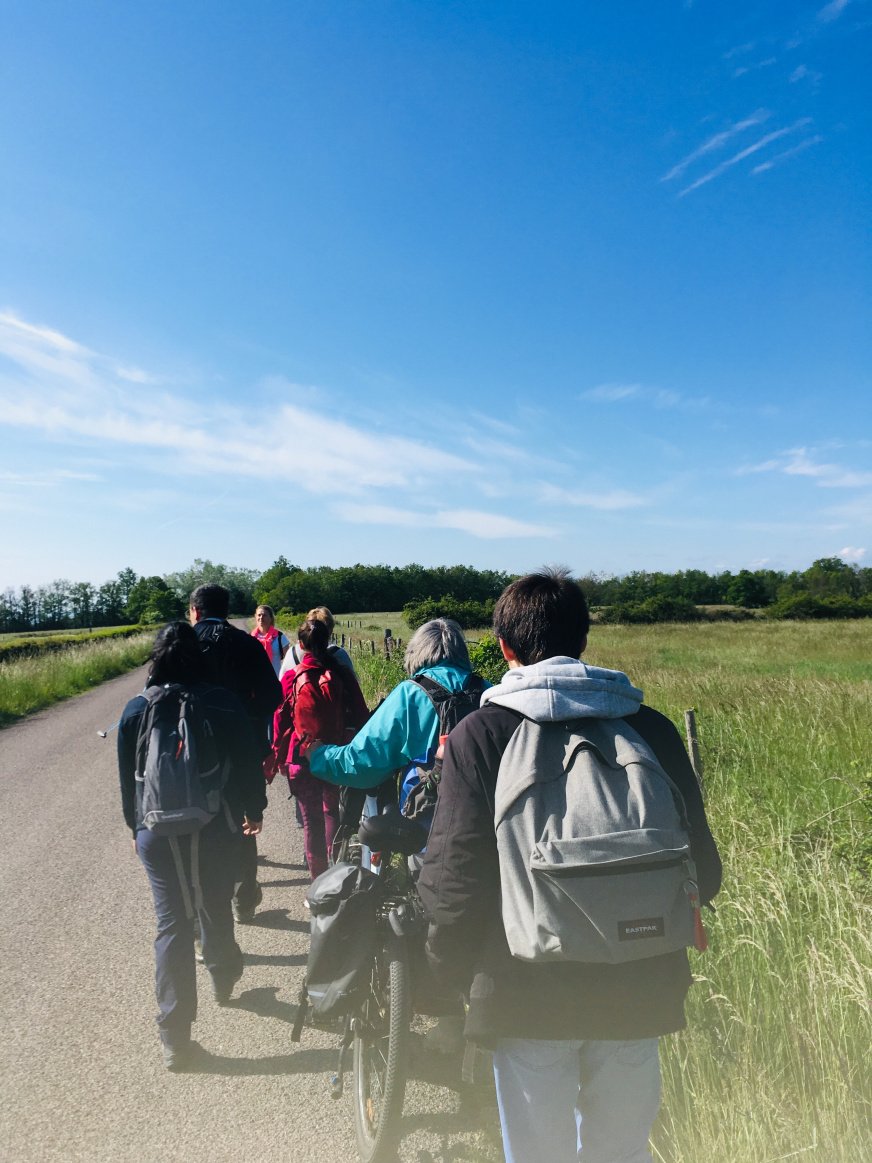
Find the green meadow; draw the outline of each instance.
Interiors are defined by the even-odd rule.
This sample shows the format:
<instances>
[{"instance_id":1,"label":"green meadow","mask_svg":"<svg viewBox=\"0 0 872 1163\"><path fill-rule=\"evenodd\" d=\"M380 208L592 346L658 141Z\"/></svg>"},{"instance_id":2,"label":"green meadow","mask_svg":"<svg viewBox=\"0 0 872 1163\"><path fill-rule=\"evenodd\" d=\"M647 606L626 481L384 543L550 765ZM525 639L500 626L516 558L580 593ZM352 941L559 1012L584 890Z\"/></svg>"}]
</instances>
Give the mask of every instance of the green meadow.
<instances>
[{"instance_id":1,"label":"green meadow","mask_svg":"<svg viewBox=\"0 0 872 1163\"><path fill-rule=\"evenodd\" d=\"M684 734L684 710L695 708L707 808L726 868L723 888L706 920L711 946L705 954L691 953L696 983L690 994L687 1031L663 1040L664 1098L654 1140L654 1158L669 1163L766 1163L790 1159L805 1163L856 1163L872 1159L872 1095L870 997L872 982L872 736L872 622L774 623L754 622L639 627L593 626L586 661L623 670L645 691L646 701L669 715ZM364 650L353 653L370 706L401 677L399 662Z\"/></svg>"}]
</instances>

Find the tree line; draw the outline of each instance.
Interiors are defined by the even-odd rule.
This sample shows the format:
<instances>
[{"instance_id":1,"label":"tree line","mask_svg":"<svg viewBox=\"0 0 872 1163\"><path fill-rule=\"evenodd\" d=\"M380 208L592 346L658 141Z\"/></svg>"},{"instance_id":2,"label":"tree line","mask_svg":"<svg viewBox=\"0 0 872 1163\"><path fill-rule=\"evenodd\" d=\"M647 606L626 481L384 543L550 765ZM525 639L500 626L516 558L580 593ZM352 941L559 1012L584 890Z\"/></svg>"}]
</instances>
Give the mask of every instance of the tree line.
<instances>
[{"instance_id":1,"label":"tree line","mask_svg":"<svg viewBox=\"0 0 872 1163\"><path fill-rule=\"evenodd\" d=\"M196 559L188 569L163 575L140 576L127 567L101 586L59 579L41 587L8 588L0 596L0 633L137 624L157 624L184 616L191 591L204 581L222 584L230 591L232 612L248 615L259 602L296 615L322 603L338 613L394 611L409 607L414 616L456 615L464 624L486 623L495 600L515 574L460 565L435 567L371 565L299 567L281 556L264 572ZM837 557L819 558L807 570L788 572L766 569L709 574L701 570L665 572L634 571L623 576L589 574L579 579L591 606L608 621L676 621L705 616L700 607L713 607L725 614L735 611L761 611L768 616L799 618L872 616L872 568L849 564Z\"/></svg>"}]
</instances>

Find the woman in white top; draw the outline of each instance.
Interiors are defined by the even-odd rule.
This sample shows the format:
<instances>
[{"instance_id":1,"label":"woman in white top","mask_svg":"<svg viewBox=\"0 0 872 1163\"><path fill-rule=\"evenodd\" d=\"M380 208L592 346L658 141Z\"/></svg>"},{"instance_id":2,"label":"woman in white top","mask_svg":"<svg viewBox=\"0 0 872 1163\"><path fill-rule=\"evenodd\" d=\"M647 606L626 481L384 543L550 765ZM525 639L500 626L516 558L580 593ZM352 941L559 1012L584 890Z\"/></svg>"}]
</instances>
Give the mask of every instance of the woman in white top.
<instances>
[{"instance_id":1,"label":"woman in white top","mask_svg":"<svg viewBox=\"0 0 872 1163\"><path fill-rule=\"evenodd\" d=\"M275 671L276 675L280 675L283 660L290 645L289 639L281 631L276 628L273 608L267 605L260 605L256 608L255 617L255 627L251 633L265 648Z\"/></svg>"}]
</instances>

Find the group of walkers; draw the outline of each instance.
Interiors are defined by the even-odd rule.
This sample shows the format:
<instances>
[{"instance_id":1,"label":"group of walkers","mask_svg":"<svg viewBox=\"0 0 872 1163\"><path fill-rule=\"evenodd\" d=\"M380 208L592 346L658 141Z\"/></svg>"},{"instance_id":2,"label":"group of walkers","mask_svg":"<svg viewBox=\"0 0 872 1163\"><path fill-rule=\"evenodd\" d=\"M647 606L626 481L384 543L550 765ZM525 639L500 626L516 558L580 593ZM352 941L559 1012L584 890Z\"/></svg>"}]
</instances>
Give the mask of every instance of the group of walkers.
<instances>
[{"instance_id":1,"label":"group of walkers","mask_svg":"<svg viewBox=\"0 0 872 1163\"><path fill-rule=\"evenodd\" d=\"M260 901L256 842L266 805L266 780L286 776L302 817L306 860L312 880L326 871L340 819L340 789L390 788L389 798L402 798L401 772L431 767L438 753L442 772L417 888L429 922L427 957L439 987L466 1001L465 1036L492 1051L504 1151L508 1163L579 1159L589 1163L650 1162L648 1138L660 1101L658 1038L684 1027L684 998L692 980L684 947L607 963L517 953L506 934L512 898L524 895L528 870L507 863L496 838L506 767L524 756L525 724L598 727L665 773L683 807L699 902L706 905L720 888L721 866L693 769L674 724L647 705L625 675L582 663L590 620L582 590L563 570L547 570L513 581L497 602L493 620L508 672L494 688L474 677L463 633L453 621L437 618L415 631L404 654L406 679L370 714L347 652L331 644L334 618L324 606L310 611L292 643L277 629L272 609L259 605L251 635L228 623L228 592L218 585L199 586L190 597L189 623L170 623L157 635L146 690L128 703L119 725L118 756L124 817L151 885L157 919L155 949L158 1026L167 1068L191 1069L196 1051L190 1028L197 1014L195 928L199 927L200 955L219 1005L228 1002L244 966L233 923L250 921ZM159 777L168 738L178 764L195 741L200 769L211 763L220 774L198 832L150 810L146 788ZM441 738L438 701L462 691L480 705ZM643 915L627 931L633 940L658 926Z\"/></svg>"}]
</instances>

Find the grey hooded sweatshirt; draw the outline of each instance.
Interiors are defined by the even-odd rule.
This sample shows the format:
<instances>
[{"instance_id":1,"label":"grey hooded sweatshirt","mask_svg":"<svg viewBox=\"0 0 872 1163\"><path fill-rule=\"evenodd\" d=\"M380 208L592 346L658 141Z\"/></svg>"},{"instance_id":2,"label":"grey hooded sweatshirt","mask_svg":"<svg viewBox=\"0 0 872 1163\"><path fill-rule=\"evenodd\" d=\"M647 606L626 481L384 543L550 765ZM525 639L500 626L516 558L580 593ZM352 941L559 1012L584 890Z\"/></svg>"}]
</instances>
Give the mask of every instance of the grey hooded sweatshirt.
<instances>
[{"instance_id":1,"label":"grey hooded sweatshirt","mask_svg":"<svg viewBox=\"0 0 872 1163\"><path fill-rule=\"evenodd\" d=\"M501 1037L559 1039L591 1038L625 1040L658 1036L684 1027L684 998L692 979L685 951L618 965L594 965L568 962L532 963L513 959L507 945L500 912L500 875L494 827L496 782L502 754L524 717L542 722L590 718L626 719L652 750L684 797L691 831L691 843L703 902L708 902L720 887L721 863L706 817L697 781L675 726L667 718L643 704L643 695L623 673L592 666L568 657L555 657L533 665L510 669L499 684L484 692L481 708L457 725L447 743L437 806L418 887L429 921L427 958L441 987L461 991L469 998L466 1035L488 1046Z\"/></svg>"}]
</instances>

